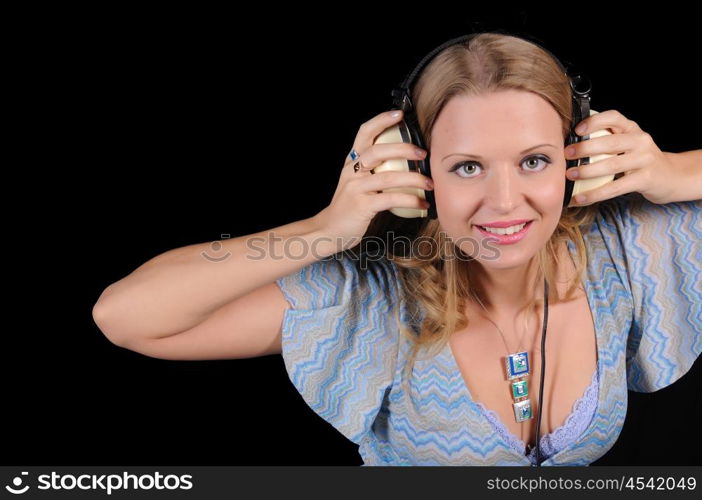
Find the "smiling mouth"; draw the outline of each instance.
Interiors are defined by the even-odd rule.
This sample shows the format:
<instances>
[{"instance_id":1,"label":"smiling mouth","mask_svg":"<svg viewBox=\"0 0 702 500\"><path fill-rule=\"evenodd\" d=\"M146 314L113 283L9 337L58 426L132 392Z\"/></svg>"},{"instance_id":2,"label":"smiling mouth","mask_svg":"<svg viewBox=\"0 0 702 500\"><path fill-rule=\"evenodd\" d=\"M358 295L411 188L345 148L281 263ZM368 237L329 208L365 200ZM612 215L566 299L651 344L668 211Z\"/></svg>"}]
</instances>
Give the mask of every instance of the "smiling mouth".
<instances>
[{"instance_id":1,"label":"smiling mouth","mask_svg":"<svg viewBox=\"0 0 702 500\"><path fill-rule=\"evenodd\" d=\"M484 231L491 234L502 235L512 235L510 234L518 233L531 224L533 220L528 221L528 222L512 226L506 228L502 228L488 227L475 224L478 228Z\"/></svg>"}]
</instances>

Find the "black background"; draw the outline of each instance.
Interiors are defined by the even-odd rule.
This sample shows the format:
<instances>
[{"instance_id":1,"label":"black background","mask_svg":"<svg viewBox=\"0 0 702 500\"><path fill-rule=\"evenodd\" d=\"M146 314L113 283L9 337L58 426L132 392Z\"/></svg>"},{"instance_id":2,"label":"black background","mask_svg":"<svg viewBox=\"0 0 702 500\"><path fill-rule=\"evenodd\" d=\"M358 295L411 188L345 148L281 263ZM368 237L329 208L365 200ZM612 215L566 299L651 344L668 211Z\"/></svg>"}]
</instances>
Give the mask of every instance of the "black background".
<instances>
[{"instance_id":1,"label":"black background","mask_svg":"<svg viewBox=\"0 0 702 500\"><path fill-rule=\"evenodd\" d=\"M677 152L702 147L699 135L699 82L693 76L700 46L691 13L670 11L615 15L578 9L477 11L434 7L435 12L412 11L401 17L384 15L372 9L339 12L270 9L265 15L210 11L82 12L33 50L26 62L40 73L33 102L39 111L29 117L45 139L27 153L44 153L41 169L24 168L26 193L10 219L16 245L6 267L13 278L8 326L0 375L5 383L3 464L262 465L360 465L357 447L309 409L289 381L280 355L244 360L176 362L151 358L113 346L92 322L91 309L103 289L154 256L175 247L253 233L314 215L328 204L359 125L390 106L389 93L427 52L446 40L477 29L513 29L534 34L558 57L577 63L593 79L592 107L598 111L616 109L651 134L661 150ZM702 374L699 362L676 384L652 394L629 393L628 416L615 447L593 465L701 464L698 435Z\"/></svg>"}]
</instances>

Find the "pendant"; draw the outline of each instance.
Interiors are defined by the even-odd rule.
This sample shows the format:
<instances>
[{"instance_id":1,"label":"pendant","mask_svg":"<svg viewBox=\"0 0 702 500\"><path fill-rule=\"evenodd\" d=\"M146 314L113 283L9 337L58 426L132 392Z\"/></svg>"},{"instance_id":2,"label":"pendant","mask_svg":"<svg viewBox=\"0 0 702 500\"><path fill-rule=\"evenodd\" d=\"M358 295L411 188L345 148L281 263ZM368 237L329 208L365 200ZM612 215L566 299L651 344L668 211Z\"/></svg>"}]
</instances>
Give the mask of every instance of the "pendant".
<instances>
[{"instance_id":1,"label":"pendant","mask_svg":"<svg viewBox=\"0 0 702 500\"><path fill-rule=\"evenodd\" d=\"M515 416L517 422L522 422L532 418L532 412L531 403L529 399L513 404Z\"/></svg>"},{"instance_id":2,"label":"pendant","mask_svg":"<svg viewBox=\"0 0 702 500\"><path fill-rule=\"evenodd\" d=\"M512 382L511 386L512 390L512 396L516 402L513 405L516 422L522 422L532 418L532 411L530 399L522 399L528 397L528 387L527 380L523 379ZM506 363L507 376L508 380L513 380L519 378L529 376L529 361L527 352L519 352L507 356Z\"/></svg>"},{"instance_id":3,"label":"pendant","mask_svg":"<svg viewBox=\"0 0 702 500\"><path fill-rule=\"evenodd\" d=\"M526 380L519 380L521 381L512 382L512 394L514 399L517 400L524 397L528 396L528 388Z\"/></svg>"},{"instance_id":4,"label":"pendant","mask_svg":"<svg viewBox=\"0 0 702 500\"><path fill-rule=\"evenodd\" d=\"M529 367L528 352L519 352L507 356L506 360L507 376L509 380L529 375Z\"/></svg>"}]
</instances>

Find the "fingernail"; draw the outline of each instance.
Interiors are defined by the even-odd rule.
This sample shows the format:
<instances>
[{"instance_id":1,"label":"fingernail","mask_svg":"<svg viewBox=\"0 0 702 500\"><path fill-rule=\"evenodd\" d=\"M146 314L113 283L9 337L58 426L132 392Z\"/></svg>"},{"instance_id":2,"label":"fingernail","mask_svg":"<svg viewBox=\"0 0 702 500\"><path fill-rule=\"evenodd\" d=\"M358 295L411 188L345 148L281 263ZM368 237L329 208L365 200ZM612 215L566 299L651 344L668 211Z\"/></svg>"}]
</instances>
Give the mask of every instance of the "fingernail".
<instances>
[{"instance_id":1,"label":"fingernail","mask_svg":"<svg viewBox=\"0 0 702 500\"><path fill-rule=\"evenodd\" d=\"M576 179L579 177L579 173L577 169L571 169L573 168L569 169L568 168L567 174L570 179Z\"/></svg>"},{"instance_id":2,"label":"fingernail","mask_svg":"<svg viewBox=\"0 0 702 500\"><path fill-rule=\"evenodd\" d=\"M575 128L575 132L581 135L587 130L587 124L585 123L581 123Z\"/></svg>"},{"instance_id":3,"label":"fingernail","mask_svg":"<svg viewBox=\"0 0 702 500\"><path fill-rule=\"evenodd\" d=\"M424 158L426 155L426 151L422 150L423 149L416 148L415 151L415 155L420 158Z\"/></svg>"},{"instance_id":4,"label":"fingernail","mask_svg":"<svg viewBox=\"0 0 702 500\"><path fill-rule=\"evenodd\" d=\"M395 118L399 117L402 113L402 111L400 110L395 111L391 112L390 116L393 118Z\"/></svg>"},{"instance_id":5,"label":"fingernail","mask_svg":"<svg viewBox=\"0 0 702 500\"><path fill-rule=\"evenodd\" d=\"M565 152L566 156L571 157L575 154L575 147L571 146L567 148L566 148Z\"/></svg>"},{"instance_id":6,"label":"fingernail","mask_svg":"<svg viewBox=\"0 0 702 500\"><path fill-rule=\"evenodd\" d=\"M586 200L586 196L584 195L576 195L575 198L574 197L576 203L581 204L585 202Z\"/></svg>"},{"instance_id":7,"label":"fingernail","mask_svg":"<svg viewBox=\"0 0 702 500\"><path fill-rule=\"evenodd\" d=\"M434 188L434 184L432 180L431 179L427 179L426 182L426 184L429 189L433 189Z\"/></svg>"}]
</instances>

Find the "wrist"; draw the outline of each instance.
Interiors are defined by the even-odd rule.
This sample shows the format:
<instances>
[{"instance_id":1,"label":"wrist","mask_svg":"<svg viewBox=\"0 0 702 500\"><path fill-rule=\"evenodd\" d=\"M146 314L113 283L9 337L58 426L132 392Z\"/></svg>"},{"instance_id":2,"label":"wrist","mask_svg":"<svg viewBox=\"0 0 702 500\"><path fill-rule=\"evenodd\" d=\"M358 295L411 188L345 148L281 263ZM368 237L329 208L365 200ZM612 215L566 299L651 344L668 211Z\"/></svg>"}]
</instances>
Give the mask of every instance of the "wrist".
<instances>
[{"instance_id":1,"label":"wrist","mask_svg":"<svg viewBox=\"0 0 702 500\"><path fill-rule=\"evenodd\" d=\"M665 203L675 202L692 201L702 199L702 166L702 150L693 150L677 153L663 152L673 167L675 173L672 177L675 181L670 198Z\"/></svg>"}]
</instances>

